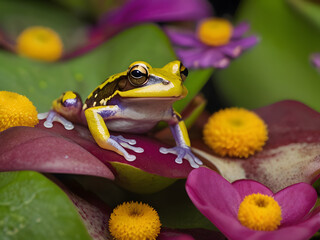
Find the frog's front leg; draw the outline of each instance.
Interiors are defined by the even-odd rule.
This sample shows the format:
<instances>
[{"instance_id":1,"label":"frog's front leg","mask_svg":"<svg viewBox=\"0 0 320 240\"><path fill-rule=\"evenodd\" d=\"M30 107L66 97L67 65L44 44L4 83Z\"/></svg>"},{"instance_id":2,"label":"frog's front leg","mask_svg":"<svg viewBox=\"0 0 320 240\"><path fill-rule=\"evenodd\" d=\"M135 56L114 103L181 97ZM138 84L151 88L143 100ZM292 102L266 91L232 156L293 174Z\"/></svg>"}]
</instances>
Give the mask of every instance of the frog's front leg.
<instances>
[{"instance_id":1,"label":"frog's front leg","mask_svg":"<svg viewBox=\"0 0 320 240\"><path fill-rule=\"evenodd\" d=\"M188 133L185 124L181 119L177 112L173 112L173 119L169 122L171 130L177 146L172 148L160 148L160 152L164 154L171 153L177 155L176 159L175 160L176 163L181 164L184 158L188 160L190 164L193 168L197 168L201 165L203 164L200 159L199 159L191 152L190 145L190 141Z\"/></svg>"},{"instance_id":2,"label":"frog's front leg","mask_svg":"<svg viewBox=\"0 0 320 240\"><path fill-rule=\"evenodd\" d=\"M53 126L53 122L59 122L66 128L64 129L70 130L74 128L73 123L77 123L81 122L82 101L80 96L77 92L68 91L63 93L59 98L53 101L52 108L49 112L43 113L38 113L38 119L47 119L44 123L44 127L50 128Z\"/></svg>"},{"instance_id":3,"label":"frog's front leg","mask_svg":"<svg viewBox=\"0 0 320 240\"><path fill-rule=\"evenodd\" d=\"M89 108L85 111L85 115L89 129L93 137L98 145L102 148L116 152L121 155L124 156L127 161L134 161L137 157L129 154L124 148L127 148L137 153L141 153L145 150L141 149L143 148L131 146L136 144L136 141L131 139L127 139L121 136L114 136L110 135L104 120L105 119L114 115L120 110L118 106L114 105L108 106L100 106Z\"/></svg>"}]
</instances>

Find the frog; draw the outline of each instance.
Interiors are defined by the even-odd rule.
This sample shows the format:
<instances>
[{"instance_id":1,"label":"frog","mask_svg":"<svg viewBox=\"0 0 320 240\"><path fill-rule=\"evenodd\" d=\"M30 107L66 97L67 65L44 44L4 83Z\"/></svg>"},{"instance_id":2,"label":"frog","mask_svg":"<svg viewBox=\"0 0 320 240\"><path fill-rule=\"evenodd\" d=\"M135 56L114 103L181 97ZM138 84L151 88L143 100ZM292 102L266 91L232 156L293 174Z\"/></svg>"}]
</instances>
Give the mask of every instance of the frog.
<instances>
[{"instance_id":1,"label":"frog","mask_svg":"<svg viewBox=\"0 0 320 240\"><path fill-rule=\"evenodd\" d=\"M39 114L38 119L45 119L43 124L47 128L53 127L53 122L59 122L68 130L72 130L75 124L80 124L87 125L91 134L96 142L101 148L113 151L121 155L128 161L136 161L136 155L128 153L127 148L138 154L143 153L144 149L136 145L135 139L127 139L120 135L112 135L109 131L139 134L150 132L161 120L167 122L170 128L177 146L170 148L161 147L159 150L162 154L166 154L170 153L176 155L175 162L182 165L184 159L188 160L192 168L197 168L203 164L201 160L194 155L191 150L189 135L185 124L181 116L172 106L173 103L185 97L188 91L184 84L185 80L188 75L188 70L178 59L167 64L161 68L154 68L146 62L142 61L136 61L130 64L128 68L124 71L113 75L109 77L101 84L92 91L83 103L81 97L77 92L71 91L64 92L60 97L53 101L51 111Z\"/></svg>"}]
</instances>

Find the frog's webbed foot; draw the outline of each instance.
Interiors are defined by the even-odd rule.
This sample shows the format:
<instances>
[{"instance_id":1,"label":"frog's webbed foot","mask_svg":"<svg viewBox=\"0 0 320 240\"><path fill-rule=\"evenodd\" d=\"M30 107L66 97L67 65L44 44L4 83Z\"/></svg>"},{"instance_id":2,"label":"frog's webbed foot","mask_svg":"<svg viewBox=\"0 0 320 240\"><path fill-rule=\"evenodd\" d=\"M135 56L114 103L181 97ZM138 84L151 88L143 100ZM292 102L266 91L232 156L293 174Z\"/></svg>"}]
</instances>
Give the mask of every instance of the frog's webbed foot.
<instances>
[{"instance_id":1,"label":"frog's webbed foot","mask_svg":"<svg viewBox=\"0 0 320 240\"><path fill-rule=\"evenodd\" d=\"M160 147L160 152L163 154L167 154L169 153L177 155L175 162L179 164L182 164L184 158L190 162L191 167L196 168L203 164L201 160L196 157L191 151L191 149L187 146L175 146L177 147L169 148Z\"/></svg>"},{"instance_id":2,"label":"frog's webbed foot","mask_svg":"<svg viewBox=\"0 0 320 240\"><path fill-rule=\"evenodd\" d=\"M63 125L66 130L72 130L74 127L73 123L67 120L54 110L50 110L49 112L41 113L38 114L38 118L39 120L46 119L45 123L44 121L44 126L47 128L52 128L53 126L53 122L59 122Z\"/></svg>"},{"instance_id":3,"label":"frog's webbed foot","mask_svg":"<svg viewBox=\"0 0 320 240\"><path fill-rule=\"evenodd\" d=\"M124 156L127 161L133 161L137 158L135 157L137 156L129 154L125 149L126 148L131 150L137 153L141 153L144 152L144 149L140 147L135 147L136 141L133 139L127 139L122 136L121 135L117 136L110 135L110 136L107 141L107 142L115 148Z\"/></svg>"}]
</instances>

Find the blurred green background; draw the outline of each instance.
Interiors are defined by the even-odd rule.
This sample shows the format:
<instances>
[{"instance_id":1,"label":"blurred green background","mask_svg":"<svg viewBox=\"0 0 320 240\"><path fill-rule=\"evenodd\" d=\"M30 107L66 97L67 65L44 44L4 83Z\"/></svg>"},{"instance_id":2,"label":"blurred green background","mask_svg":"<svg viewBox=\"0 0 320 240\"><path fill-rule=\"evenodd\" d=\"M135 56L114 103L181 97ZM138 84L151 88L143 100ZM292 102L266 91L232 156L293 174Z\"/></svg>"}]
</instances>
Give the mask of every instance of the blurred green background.
<instances>
[{"instance_id":1,"label":"blurred green background","mask_svg":"<svg viewBox=\"0 0 320 240\"><path fill-rule=\"evenodd\" d=\"M310 62L310 54L320 51L320 1L293 0L262 0L258 1L254 0L245 0L240 2L235 15L236 22L247 21L251 24L251 33L258 35L261 42L237 59L226 69L216 71L212 83L213 92L217 95L217 100L221 106L239 106L251 109L260 107L278 101L286 99L293 99L298 100L306 104L319 111L320 109L320 77L319 72L314 68Z\"/></svg>"}]
</instances>

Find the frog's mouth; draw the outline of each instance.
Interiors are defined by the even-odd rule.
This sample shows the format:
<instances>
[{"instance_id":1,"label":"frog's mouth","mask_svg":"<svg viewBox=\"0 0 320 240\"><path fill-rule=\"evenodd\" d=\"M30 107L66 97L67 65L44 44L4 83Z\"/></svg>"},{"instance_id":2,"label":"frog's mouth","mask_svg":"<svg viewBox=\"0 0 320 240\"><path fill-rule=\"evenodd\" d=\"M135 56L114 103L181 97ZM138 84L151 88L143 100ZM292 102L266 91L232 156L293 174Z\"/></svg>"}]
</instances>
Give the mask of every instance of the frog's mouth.
<instances>
[{"instance_id":1,"label":"frog's mouth","mask_svg":"<svg viewBox=\"0 0 320 240\"><path fill-rule=\"evenodd\" d=\"M150 100L152 97L152 99L156 99L160 101L167 99L179 100L187 95L188 91L184 85L183 86L181 82L177 86L171 83L165 86L162 84L155 84L141 88L136 88L131 90L125 91L120 91L116 93L123 98L136 98L141 99L146 98Z\"/></svg>"},{"instance_id":2,"label":"frog's mouth","mask_svg":"<svg viewBox=\"0 0 320 240\"><path fill-rule=\"evenodd\" d=\"M179 100L185 97L183 96L166 97L158 97L149 96L151 97L143 96L141 97L130 97L122 98L122 100L134 102L133 101L139 102L142 101L149 101L147 102L154 101L159 101L157 102L167 101L174 102Z\"/></svg>"}]
</instances>

